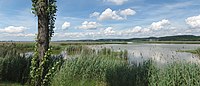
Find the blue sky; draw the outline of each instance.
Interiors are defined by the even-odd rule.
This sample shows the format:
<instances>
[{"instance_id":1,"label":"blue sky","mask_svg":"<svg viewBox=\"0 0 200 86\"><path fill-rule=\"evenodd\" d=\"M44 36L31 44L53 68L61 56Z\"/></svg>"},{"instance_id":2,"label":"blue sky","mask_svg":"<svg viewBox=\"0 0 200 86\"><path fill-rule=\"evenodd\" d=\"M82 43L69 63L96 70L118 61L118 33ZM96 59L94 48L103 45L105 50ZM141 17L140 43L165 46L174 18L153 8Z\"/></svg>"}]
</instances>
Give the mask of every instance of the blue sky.
<instances>
[{"instance_id":1,"label":"blue sky","mask_svg":"<svg viewBox=\"0 0 200 86\"><path fill-rule=\"evenodd\" d=\"M200 0L58 0L57 3L58 9L56 19L57 17L56 23L55 34L52 40L65 40L88 39L116 38L127 38L146 37L157 36L155 37L174 35L200 35ZM0 40L3 41L7 40L24 41L33 41L37 32L37 18L31 12L31 0L0 0Z\"/></svg>"}]
</instances>

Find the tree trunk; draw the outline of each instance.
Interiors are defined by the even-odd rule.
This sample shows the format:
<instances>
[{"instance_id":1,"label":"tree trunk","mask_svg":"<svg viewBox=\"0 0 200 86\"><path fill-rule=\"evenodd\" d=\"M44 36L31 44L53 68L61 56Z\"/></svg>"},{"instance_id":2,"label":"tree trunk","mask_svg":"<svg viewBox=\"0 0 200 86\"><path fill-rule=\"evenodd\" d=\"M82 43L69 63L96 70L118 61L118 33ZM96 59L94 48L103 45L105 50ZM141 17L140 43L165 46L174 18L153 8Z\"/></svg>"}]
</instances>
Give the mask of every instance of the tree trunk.
<instances>
[{"instance_id":1,"label":"tree trunk","mask_svg":"<svg viewBox=\"0 0 200 86\"><path fill-rule=\"evenodd\" d=\"M38 41L37 39L38 45L38 51L39 61L39 65L41 64L46 52L48 51L49 45L49 26L48 28L49 20L48 15L46 11L47 11L48 4L48 0L42 0L41 4L40 5L38 17L38 35L37 37ZM37 83L36 85L39 86L41 86L43 78L44 78L43 71L43 69L40 70L41 74L41 75L38 76L41 78L38 78Z\"/></svg>"},{"instance_id":2,"label":"tree trunk","mask_svg":"<svg viewBox=\"0 0 200 86\"><path fill-rule=\"evenodd\" d=\"M38 41L38 45L39 59L41 60L44 56L46 51L48 50L49 46L49 36L48 21L48 17L44 16L40 16L39 18L38 16L38 38L37 36Z\"/></svg>"},{"instance_id":3,"label":"tree trunk","mask_svg":"<svg viewBox=\"0 0 200 86\"><path fill-rule=\"evenodd\" d=\"M44 56L46 51L48 50L49 46L49 29L48 25L49 23L48 14L46 13L46 9L48 6L47 2L49 1L46 0L42 0L45 2L41 4L40 12L38 16L38 35L37 37L38 41L38 45L39 59L41 60Z\"/></svg>"}]
</instances>

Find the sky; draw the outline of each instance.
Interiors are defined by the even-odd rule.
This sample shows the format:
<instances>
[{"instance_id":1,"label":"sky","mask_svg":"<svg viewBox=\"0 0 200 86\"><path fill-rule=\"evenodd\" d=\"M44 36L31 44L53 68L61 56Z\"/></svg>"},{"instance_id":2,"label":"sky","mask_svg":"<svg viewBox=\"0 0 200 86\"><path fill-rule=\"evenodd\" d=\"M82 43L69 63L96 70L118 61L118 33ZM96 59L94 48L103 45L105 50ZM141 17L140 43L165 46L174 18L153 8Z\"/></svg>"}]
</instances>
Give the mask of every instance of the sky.
<instances>
[{"instance_id":1,"label":"sky","mask_svg":"<svg viewBox=\"0 0 200 86\"><path fill-rule=\"evenodd\" d=\"M56 26L54 35L52 41L63 40L97 39L121 38L126 39L131 38L156 37L176 35L195 35L200 36L200 0L57 0L57 6L58 10L56 15ZM31 13L32 4L31 0L0 0L0 41L7 41L11 40L16 41L34 41L36 37L37 31L37 17Z\"/></svg>"}]
</instances>

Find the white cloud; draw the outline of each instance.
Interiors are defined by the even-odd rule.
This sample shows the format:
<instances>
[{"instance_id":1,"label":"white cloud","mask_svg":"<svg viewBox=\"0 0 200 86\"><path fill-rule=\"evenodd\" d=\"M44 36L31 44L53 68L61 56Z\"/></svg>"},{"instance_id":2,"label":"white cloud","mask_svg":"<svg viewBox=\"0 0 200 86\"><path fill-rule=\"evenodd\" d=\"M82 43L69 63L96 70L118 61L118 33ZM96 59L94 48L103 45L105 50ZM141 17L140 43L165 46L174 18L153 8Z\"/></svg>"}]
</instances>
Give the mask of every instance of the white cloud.
<instances>
[{"instance_id":1,"label":"white cloud","mask_svg":"<svg viewBox=\"0 0 200 86\"><path fill-rule=\"evenodd\" d=\"M136 10L135 12L134 10L129 8L127 9L116 11L109 8L107 8L107 9L102 12L103 13L95 12L91 14L90 13L90 17L97 17L97 19L101 21L106 20L123 20L127 19L127 16L131 16L136 14Z\"/></svg>"},{"instance_id":2,"label":"white cloud","mask_svg":"<svg viewBox=\"0 0 200 86\"><path fill-rule=\"evenodd\" d=\"M98 29L99 30L94 30L87 32L80 32L68 33L64 33L58 34L60 38L64 38L69 37L69 39L94 39L111 38L135 38L140 37L138 38L144 37L148 37L153 36L157 37L159 36L176 35L179 33L181 33L185 34L187 32L183 33L183 28L181 29L174 27L171 25L169 20L164 19L162 20L157 22L153 22L152 24L142 27L144 26L136 26L128 29L128 28L123 29L119 30L118 30L119 28L110 27L106 27ZM83 24L86 27L89 22L87 21L83 22ZM188 34L193 32L187 31L188 33ZM185 32L188 29L184 29Z\"/></svg>"},{"instance_id":3,"label":"white cloud","mask_svg":"<svg viewBox=\"0 0 200 86\"><path fill-rule=\"evenodd\" d=\"M137 14L135 13L137 12L133 10L129 8L121 11L120 10L120 15L122 15L126 17L129 16Z\"/></svg>"},{"instance_id":4,"label":"white cloud","mask_svg":"<svg viewBox=\"0 0 200 86\"><path fill-rule=\"evenodd\" d=\"M130 32L135 33L141 32L142 31L142 27L138 26L134 27Z\"/></svg>"},{"instance_id":5,"label":"white cloud","mask_svg":"<svg viewBox=\"0 0 200 86\"><path fill-rule=\"evenodd\" d=\"M80 29L84 29L89 30L96 29L100 24L96 22L91 22L85 21L81 24L83 25L78 27Z\"/></svg>"},{"instance_id":6,"label":"white cloud","mask_svg":"<svg viewBox=\"0 0 200 86\"><path fill-rule=\"evenodd\" d=\"M142 32L146 32L144 33L149 32L152 30L148 28L144 28L143 30L142 28Z\"/></svg>"},{"instance_id":7,"label":"white cloud","mask_svg":"<svg viewBox=\"0 0 200 86\"><path fill-rule=\"evenodd\" d=\"M185 20L186 21L186 25L187 24L192 28L200 28L200 15L196 16L190 17Z\"/></svg>"},{"instance_id":8,"label":"white cloud","mask_svg":"<svg viewBox=\"0 0 200 86\"><path fill-rule=\"evenodd\" d=\"M140 34L141 35L145 35L146 37L147 34L154 33L158 33L160 32L156 32L154 31L160 30L161 32L165 30L165 29L162 28L168 28L170 24L170 21L168 20L163 19L163 20L156 22L154 22L150 25L146 27L136 26L132 28L127 30L123 30L118 33L121 35L126 35L131 36Z\"/></svg>"},{"instance_id":9,"label":"white cloud","mask_svg":"<svg viewBox=\"0 0 200 86\"><path fill-rule=\"evenodd\" d=\"M125 2L129 0L104 0L104 1L113 3L117 5L121 5L125 3Z\"/></svg>"},{"instance_id":10,"label":"white cloud","mask_svg":"<svg viewBox=\"0 0 200 86\"><path fill-rule=\"evenodd\" d=\"M0 29L0 32L11 33L20 33L26 31L24 30L28 28L21 26L17 27L13 26L9 26L7 27L3 28L5 29Z\"/></svg>"},{"instance_id":11,"label":"white cloud","mask_svg":"<svg viewBox=\"0 0 200 86\"><path fill-rule=\"evenodd\" d=\"M151 28L153 30L159 30L165 28L165 26L166 26L170 25L170 21L165 19L162 20L157 22L153 22L150 26L149 28Z\"/></svg>"},{"instance_id":12,"label":"white cloud","mask_svg":"<svg viewBox=\"0 0 200 86\"><path fill-rule=\"evenodd\" d=\"M24 37L33 37L37 35L30 33L26 34L20 33L18 34L12 34L11 36Z\"/></svg>"},{"instance_id":13,"label":"white cloud","mask_svg":"<svg viewBox=\"0 0 200 86\"><path fill-rule=\"evenodd\" d=\"M64 29L68 29L71 25L71 23L69 22L64 22L62 26L63 31Z\"/></svg>"},{"instance_id":14,"label":"white cloud","mask_svg":"<svg viewBox=\"0 0 200 86\"><path fill-rule=\"evenodd\" d=\"M95 12L91 14L90 13L90 17L97 17L101 14L99 12Z\"/></svg>"},{"instance_id":15,"label":"white cloud","mask_svg":"<svg viewBox=\"0 0 200 86\"><path fill-rule=\"evenodd\" d=\"M6 37L32 37L36 36L36 34L30 33L3 33L3 36ZM2 34L1 33L1 35L2 35Z\"/></svg>"},{"instance_id":16,"label":"white cloud","mask_svg":"<svg viewBox=\"0 0 200 86\"><path fill-rule=\"evenodd\" d=\"M102 32L106 35L114 34L115 32L113 29L113 27L109 27L107 28Z\"/></svg>"},{"instance_id":17,"label":"white cloud","mask_svg":"<svg viewBox=\"0 0 200 86\"><path fill-rule=\"evenodd\" d=\"M136 26L132 28L127 30L122 30L117 34L122 35L127 35L131 36L139 34L145 34L150 32L151 30L148 28L144 28L140 26Z\"/></svg>"},{"instance_id":18,"label":"white cloud","mask_svg":"<svg viewBox=\"0 0 200 86\"><path fill-rule=\"evenodd\" d=\"M123 20L123 18L118 15L117 12L118 11L113 11L112 9L108 8L103 12L102 13L99 17L98 20L111 20L109 19L114 20Z\"/></svg>"}]
</instances>

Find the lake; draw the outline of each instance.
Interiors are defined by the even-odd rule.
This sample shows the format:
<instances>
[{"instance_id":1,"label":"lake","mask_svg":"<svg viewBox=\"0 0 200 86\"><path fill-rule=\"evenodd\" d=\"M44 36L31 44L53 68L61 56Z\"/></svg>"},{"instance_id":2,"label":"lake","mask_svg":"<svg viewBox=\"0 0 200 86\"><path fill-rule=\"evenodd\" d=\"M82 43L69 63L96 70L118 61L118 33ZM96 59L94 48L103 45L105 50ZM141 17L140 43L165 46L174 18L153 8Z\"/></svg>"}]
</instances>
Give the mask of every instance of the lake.
<instances>
[{"instance_id":1,"label":"lake","mask_svg":"<svg viewBox=\"0 0 200 86\"><path fill-rule=\"evenodd\" d=\"M177 50L193 50L197 49L200 45L196 44L107 44L103 45L92 45L88 47L95 49L100 49L104 48L104 47L113 49L114 51L127 50L128 50L129 55L128 55L130 63L131 62L136 62L138 63L151 58L157 62L162 64L169 63L175 61L181 61L194 62L198 62L199 64L200 60L199 57L193 54L185 52L177 52Z\"/></svg>"}]
</instances>

